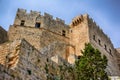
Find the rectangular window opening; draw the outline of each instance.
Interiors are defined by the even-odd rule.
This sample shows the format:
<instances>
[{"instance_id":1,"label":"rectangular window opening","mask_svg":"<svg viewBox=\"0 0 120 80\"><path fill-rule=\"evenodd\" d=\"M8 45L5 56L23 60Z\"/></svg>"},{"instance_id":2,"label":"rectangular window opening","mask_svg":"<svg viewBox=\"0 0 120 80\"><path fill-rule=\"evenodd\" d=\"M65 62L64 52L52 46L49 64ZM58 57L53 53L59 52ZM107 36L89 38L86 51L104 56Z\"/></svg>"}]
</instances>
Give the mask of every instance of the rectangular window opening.
<instances>
[{"instance_id":1,"label":"rectangular window opening","mask_svg":"<svg viewBox=\"0 0 120 80\"><path fill-rule=\"evenodd\" d=\"M31 75L32 74L31 70L27 70L28 74Z\"/></svg>"},{"instance_id":2,"label":"rectangular window opening","mask_svg":"<svg viewBox=\"0 0 120 80\"><path fill-rule=\"evenodd\" d=\"M111 56L112 54L111 49L109 49L109 52Z\"/></svg>"},{"instance_id":3,"label":"rectangular window opening","mask_svg":"<svg viewBox=\"0 0 120 80\"><path fill-rule=\"evenodd\" d=\"M101 42L99 38L98 40L98 44L101 45Z\"/></svg>"},{"instance_id":4,"label":"rectangular window opening","mask_svg":"<svg viewBox=\"0 0 120 80\"><path fill-rule=\"evenodd\" d=\"M36 28L40 28L40 26L41 24L37 22L35 25Z\"/></svg>"},{"instance_id":5,"label":"rectangular window opening","mask_svg":"<svg viewBox=\"0 0 120 80\"><path fill-rule=\"evenodd\" d=\"M93 35L93 40L95 40L95 35Z\"/></svg>"},{"instance_id":6,"label":"rectangular window opening","mask_svg":"<svg viewBox=\"0 0 120 80\"><path fill-rule=\"evenodd\" d=\"M107 50L107 46L105 45L104 44L104 49Z\"/></svg>"},{"instance_id":7,"label":"rectangular window opening","mask_svg":"<svg viewBox=\"0 0 120 80\"><path fill-rule=\"evenodd\" d=\"M21 20L21 24L19 25L24 26L25 22L24 20Z\"/></svg>"},{"instance_id":8,"label":"rectangular window opening","mask_svg":"<svg viewBox=\"0 0 120 80\"><path fill-rule=\"evenodd\" d=\"M65 30L62 30L62 36L66 36L66 34Z\"/></svg>"}]
</instances>

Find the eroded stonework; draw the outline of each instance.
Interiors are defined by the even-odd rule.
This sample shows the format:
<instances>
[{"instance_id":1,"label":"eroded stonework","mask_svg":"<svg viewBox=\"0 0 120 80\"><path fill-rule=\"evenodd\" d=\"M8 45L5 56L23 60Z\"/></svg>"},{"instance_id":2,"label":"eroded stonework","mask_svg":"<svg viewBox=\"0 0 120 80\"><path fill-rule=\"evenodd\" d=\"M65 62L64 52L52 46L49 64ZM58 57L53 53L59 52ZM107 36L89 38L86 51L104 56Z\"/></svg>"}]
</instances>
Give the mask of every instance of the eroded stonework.
<instances>
[{"instance_id":1,"label":"eroded stonework","mask_svg":"<svg viewBox=\"0 0 120 80\"><path fill-rule=\"evenodd\" d=\"M14 24L9 26L9 31L7 32L1 32L5 35L0 35L0 61L1 67L0 72L3 74L0 74L0 79L10 80L11 79L20 79L25 80L29 79L36 80L46 80L48 76L48 74L50 74L49 76L52 80L55 76L52 75L63 74L60 70L59 66L62 65L65 69L65 65L70 66L71 64L74 65L75 59L80 56L82 55L81 52L84 48L85 43L91 43L93 47L99 49L100 52L107 57L108 61L108 66L106 70L109 76L120 76L120 67L118 63L118 59L117 55L120 55L119 51L115 49L111 41L108 37L99 27L88 15L89 14L80 15L74 18L70 24L70 25L65 24L64 21L58 18L54 19L53 18L50 14L46 13L43 15L40 14L40 12L32 11L29 13L25 12L27 11L23 9L18 9L15 19ZM51 73L46 73L46 66L50 68L49 72ZM72 77L66 77L65 80L73 80ZM67 76L70 76L70 74L66 72L65 72ZM0 32L3 31L0 27ZM56 68L53 67L56 66Z\"/></svg>"},{"instance_id":2,"label":"eroded stonework","mask_svg":"<svg viewBox=\"0 0 120 80\"><path fill-rule=\"evenodd\" d=\"M5 30L0 26L0 44L6 42L8 40L7 31Z\"/></svg>"}]
</instances>

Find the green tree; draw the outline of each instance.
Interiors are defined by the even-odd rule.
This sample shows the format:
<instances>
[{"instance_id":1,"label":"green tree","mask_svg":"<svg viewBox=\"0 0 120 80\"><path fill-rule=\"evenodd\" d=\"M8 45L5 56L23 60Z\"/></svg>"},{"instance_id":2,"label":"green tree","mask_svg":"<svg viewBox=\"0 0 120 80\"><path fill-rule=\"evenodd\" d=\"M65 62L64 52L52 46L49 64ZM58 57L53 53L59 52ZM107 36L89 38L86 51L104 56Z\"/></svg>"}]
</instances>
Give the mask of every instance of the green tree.
<instances>
[{"instance_id":1,"label":"green tree","mask_svg":"<svg viewBox=\"0 0 120 80\"><path fill-rule=\"evenodd\" d=\"M75 63L76 78L76 80L108 80L108 77L106 72L105 71L107 64L107 60L106 56L102 55L101 54L99 50L98 49L94 49L91 45L90 43L86 44L85 43L85 47L84 51L82 51L83 56L81 56L79 60L78 58Z\"/></svg>"}]
</instances>

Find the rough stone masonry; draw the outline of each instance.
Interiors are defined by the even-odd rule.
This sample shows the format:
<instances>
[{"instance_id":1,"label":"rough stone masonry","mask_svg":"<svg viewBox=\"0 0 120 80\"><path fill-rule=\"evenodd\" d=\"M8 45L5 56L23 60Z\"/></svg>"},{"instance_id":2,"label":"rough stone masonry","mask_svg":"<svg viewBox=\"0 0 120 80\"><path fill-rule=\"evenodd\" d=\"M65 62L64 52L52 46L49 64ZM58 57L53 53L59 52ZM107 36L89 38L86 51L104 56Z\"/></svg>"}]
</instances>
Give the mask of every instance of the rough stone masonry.
<instances>
[{"instance_id":1,"label":"rough stone masonry","mask_svg":"<svg viewBox=\"0 0 120 80\"><path fill-rule=\"evenodd\" d=\"M96 23L90 18L88 14L80 15L75 17L70 24L65 24L64 20L62 20L59 18L54 19L53 16L47 13L44 13L44 15L41 15L40 12L34 11L30 11L30 13L27 13L26 10L22 9L18 9L13 25L10 25L8 32L6 32L1 26L0 29L0 62L1 66L0 67L0 72L3 74L0 74L0 79L6 79L4 80L13 79L20 79L24 80L29 79L33 79L38 80L36 79L45 80L47 79L46 69L45 71L44 67L49 64L51 66L55 65L56 67L56 71L59 71L59 66L57 65L62 65L66 64L69 65L73 64L74 66L74 62L77 57L82 56L81 52L84 48L85 43L91 43L93 47L99 49L100 52L107 57L108 61L108 65L106 70L109 76L120 76L120 65L118 59L120 58L116 55L120 55L119 50L119 49L116 50L108 36L104 33ZM53 75L54 69L50 71L52 76ZM61 72L55 72L56 74ZM71 79L72 80L72 78L68 79L70 80ZM65 73L68 74L69 76L69 73Z\"/></svg>"}]
</instances>

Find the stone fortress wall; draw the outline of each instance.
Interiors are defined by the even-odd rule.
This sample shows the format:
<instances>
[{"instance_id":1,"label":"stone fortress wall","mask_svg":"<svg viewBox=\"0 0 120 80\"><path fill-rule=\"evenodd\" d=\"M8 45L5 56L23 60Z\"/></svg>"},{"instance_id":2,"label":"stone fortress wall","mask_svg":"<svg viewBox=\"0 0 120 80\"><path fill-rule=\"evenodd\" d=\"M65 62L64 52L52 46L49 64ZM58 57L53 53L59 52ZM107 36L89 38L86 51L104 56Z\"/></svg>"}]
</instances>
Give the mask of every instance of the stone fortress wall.
<instances>
[{"instance_id":1,"label":"stone fortress wall","mask_svg":"<svg viewBox=\"0 0 120 80\"><path fill-rule=\"evenodd\" d=\"M117 50L120 54L120 48L117 48Z\"/></svg>"},{"instance_id":2,"label":"stone fortress wall","mask_svg":"<svg viewBox=\"0 0 120 80\"><path fill-rule=\"evenodd\" d=\"M18 9L14 24L13 26L12 24L9 30L9 40L13 40L17 38L26 38L28 41L34 43L32 44L38 47L36 47L38 50L39 46L44 46L42 47L46 46L44 45L40 45L40 40L42 44L44 44L44 42L45 40L48 44L45 44L48 45L49 44L48 42L49 40L50 42L50 43L56 40L57 40L56 38L59 38L59 41L65 41L65 43L68 38L68 29L69 31L68 27L69 29L68 25L65 24L64 21L58 18L56 18L56 20L52 18L52 16L46 13L45 12L44 16L40 15L40 13L35 11L31 11L30 13L26 13L26 10L22 9ZM35 28L37 23L39 23L39 27L37 28ZM23 20L24 22L23 24L25 25L20 24L22 23ZM55 34L57 35L56 37L55 37L54 33ZM53 37L53 39L49 38L52 37ZM47 36L47 37L44 36L48 35ZM14 31L12 30L15 29ZM64 34L64 38L63 36ZM57 37L58 35L59 37ZM20 27L17 27L18 26ZM50 37L49 36L50 34Z\"/></svg>"},{"instance_id":3,"label":"stone fortress wall","mask_svg":"<svg viewBox=\"0 0 120 80\"><path fill-rule=\"evenodd\" d=\"M77 56L81 56L82 54L81 55L81 50L83 50L86 42L87 44L89 41L89 40L88 36L89 38L88 34L89 36L88 30L87 19L87 15L85 14L86 15L81 15L74 18L71 23L70 26L70 31L69 29L70 33L69 31L70 35L69 33L70 37L70 45L71 43L74 47L75 45L75 53Z\"/></svg>"},{"instance_id":4,"label":"stone fortress wall","mask_svg":"<svg viewBox=\"0 0 120 80\"><path fill-rule=\"evenodd\" d=\"M82 55L80 51L84 49L85 42L86 43L90 42L93 46L94 47L100 50L100 52L107 56L108 60L108 64L107 73L111 76L115 76L120 74L119 71L117 63L116 56L117 53L110 40L104 33L88 15L86 14L75 17L70 25L65 24L63 20L59 19L60 18L53 19L53 16L52 16L47 13L43 15L40 14L40 12L32 11L29 13L25 12L27 11L23 9L18 9L15 19L14 24L10 26L8 33L9 41L8 43L0 44L0 57L4 57L0 60L1 65L11 63L9 60L14 60L16 61L12 61L13 65L8 65L12 68L16 67L16 71L21 71L22 74L18 74L20 77L23 74L25 74L26 79L35 79L39 76L43 76L42 75L37 75L43 73L40 68L40 73L34 69L41 66L45 68L45 63L48 62L48 59L53 61L58 64L62 64L64 61L64 59L68 61L69 63L73 63L75 61L76 55L78 58ZM29 71L31 73L32 70L33 73L35 70L35 74L32 74L32 77L28 76ZM12 55L12 59L7 58L8 53ZM18 42L16 41L20 42L19 46L14 46ZM36 65L36 61L39 61L39 56L40 58L40 65L38 62ZM29 66L33 66L31 71L29 70ZM21 46L19 51L18 52L18 47ZM5 55L1 54L5 52ZM24 65L26 64L31 64L29 65ZM10 46L13 45L13 47ZM13 54L15 53L17 53L17 54ZM38 64L38 66L34 66L37 65ZM46 76L43 77L46 78ZM8 61L7 63L5 62Z\"/></svg>"},{"instance_id":5,"label":"stone fortress wall","mask_svg":"<svg viewBox=\"0 0 120 80\"><path fill-rule=\"evenodd\" d=\"M116 57L117 63L119 67L119 71L120 69L120 48L117 48L116 51Z\"/></svg>"},{"instance_id":6,"label":"stone fortress wall","mask_svg":"<svg viewBox=\"0 0 120 80\"><path fill-rule=\"evenodd\" d=\"M1 64L5 64L5 57L9 49L9 44L6 43L5 45L4 42L8 41L7 31L5 31L0 25L0 62Z\"/></svg>"},{"instance_id":7,"label":"stone fortress wall","mask_svg":"<svg viewBox=\"0 0 120 80\"><path fill-rule=\"evenodd\" d=\"M99 49L99 51L103 54L101 55L105 55L107 57L108 61L108 66L107 70L108 68L107 73L108 71L109 75L116 75L120 74L120 72L118 70L118 65L114 62L117 62L115 58L116 58L116 54L115 56L116 52L115 49L110 39L102 30L103 29L99 29L101 28L90 18L88 18L89 32L89 36L90 42L95 48Z\"/></svg>"},{"instance_id":8,"label":"stone fortress wall","mask_svg":"<svg viewBox=\"0 0 120 80\"><path fill-rule=\"evenodd\" d=\"M69 55L70 57L69 59L70 61L71 57L73 57L74 52L73 54L72 52L72 56L71 56L70 55L69 48L74 50L74 47L73 46L69 44L69 29L68 25L65 24L64 21L58 18L56 18L56 20L52 18L52 16L46 13L45 12L44 16L40 15L40 13L35 11L31 11L30 13L26 13L26 10L20 9L18 9L15 20L13 25L11 25L8 32L10 42L11 41L12 41L16 39L20 39L24 38L30 43L37 49L40 51L44 51L42 50L49 46L55 43L56 42L61 42L61 44L65 44L66 45L64 53L63 52L61 56L65 59L68 60ZM36 28L36 24L39 23L40 23L39 27L37 26ZM23 21L25 22L22 22Z\"/></svg>"},{"instance_id":9,"label":"stone fortress wall","mask_svg":"<svg viewBox=\"0 0 120 80\"><path fill-rule=\"evenodd\" d=\"M24 40L15 40L17 41L13 41L15 42L11 44L15 45L13 44L19 42L20 42L17 47L19 46L21 47L16 50L20 51L18 53L18 60L16 64L18 65L11 64L14 65L9 67L9 66L8 64L8 68L13 69L15 73L13 74L14 78L24 80L31 80L29 79L34 80L42 80L42 79L46 80L46 73L44 69L45 64L46 60L47 59L43 57L41 53L40 55L40 52L37 50L26 41ZM10 59L12 54L15 59L16 55L15 57L14 53L11 53L11 54L9 54L7 59L11 60ZM7 64L11 63L9 61L8 60ZM41 61L42 60L44 61Z\"/></svg>"},{"instance_id":10,"label":"stone fortress wall","mask_svg":"<svg viewBox=\"0 0 120 80\"><path fill-rule=\"evenodd\" d=\"M7 31L5 30L0 26L0 44L6 42L8 40Z\"/></svg>"},{"instance_id":11,"label":"stone fortress wall","mask_svg":"<svg viewBox=\"0 0 120 80\"><path fill-rule=\"evenodd\" d=\"M59 65L57 64L58 63L53 62L52 59L50 59L48 55L50 55L49 53L47 56L42 54L43 53L41 53L25 40L23 39L19 39L21 40L15 40L12 42L8 43L9 45L9 52L8 50L7 54L3 54L6 56L2 56L3 57L5 58L4 63L0 65L0 80L47 80L47 76L48 76L47 72L45 68L47 64L50 69L49 70L50 73L54 73L55 74L50 77L54 77L58 72L60 73L59 67L60 65L64 67L63 65L66 64L66 65L69 63L67 63L63 60L59 58L58 62L59 62ZM70 75L68 74L70 73L66 72L67 75ZM0 60L1 58L1 57L0 55ZM1 59L0 61L0 63L1 63Z\"/></svg>"},{"instance_id":12,"label":"stone fortress wall","mask_svg":"<svg viewBox=\"0 0 120 80\"><path fill-rule=\"evenodd\" d=\"M66 35L65 37L68 37L68 28L69 30L68 24L67 26L64 22L64 20L62 20L59 18L53 19L53 16L47 13L44 13L44 15L41 15L40 12L32 11L29 13L25 12L27 11L23 9L18 9L14 23L14 25L22 25L21 22L23 21L24 22L24 26L31 27L38 27L43 28L47 30L51 30L50 31L60 35L62 35L62 31L65 31Z\"/></svg>"},{"instance_id":13,"label":"stone fortress wall","mask_svg":"<svg viewBox=\"0 0 120 80\"><path fill-rule=\"evenodd\" d=\"M84 48L84 44L89 42L90 43L92 44L94 48L98 49L102 54L103 55L105 55L107 57L108 61L108 68L106 69L109 75L116 75L120 74L118 65L116 64L117 60L116 59L116 55L115 55L116 53L115 48L114 48L112 43L110 39L102 30L103 29L99 29L101 28L97 25L96 24L86 13L85 15L81 15L76 17L72 20L71 27L72 28L70 28L72 32L70 33L71 37L71 39L70 39L72 44L75 45L76 50L76 54L79 56L81 52L81 50L85 49Z\"/></svg>"}]
</instances>

